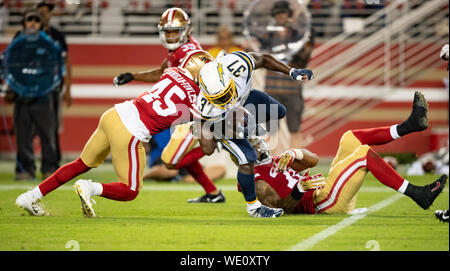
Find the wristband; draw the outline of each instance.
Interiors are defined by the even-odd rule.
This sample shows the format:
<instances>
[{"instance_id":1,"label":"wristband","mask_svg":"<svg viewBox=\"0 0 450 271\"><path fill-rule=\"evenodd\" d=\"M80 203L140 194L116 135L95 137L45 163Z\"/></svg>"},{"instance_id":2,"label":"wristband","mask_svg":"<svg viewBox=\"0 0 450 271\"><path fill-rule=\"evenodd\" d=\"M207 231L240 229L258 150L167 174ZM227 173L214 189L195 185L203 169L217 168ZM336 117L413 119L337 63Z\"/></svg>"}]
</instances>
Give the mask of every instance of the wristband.
<instances>
[{"instance_id":1,"label":"wristband","mask_svg":"<svg viewBox=\"0 0 450 271\"><path fill-rule=\"evenodd\" d=\"M294 158L298 160L302 160L304 157L304 156L303 152L299 149L291 149L293 150L289 150L293 153L294 153Z\"/></svg>"}]
</instances>

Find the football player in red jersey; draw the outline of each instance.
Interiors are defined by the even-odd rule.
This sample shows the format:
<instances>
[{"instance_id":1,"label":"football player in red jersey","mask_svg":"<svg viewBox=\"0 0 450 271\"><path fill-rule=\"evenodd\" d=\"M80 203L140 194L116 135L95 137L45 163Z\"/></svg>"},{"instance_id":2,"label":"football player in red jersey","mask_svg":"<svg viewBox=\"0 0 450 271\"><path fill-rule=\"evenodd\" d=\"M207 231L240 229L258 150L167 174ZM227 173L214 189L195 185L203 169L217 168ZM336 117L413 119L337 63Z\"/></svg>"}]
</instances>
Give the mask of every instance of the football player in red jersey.
<instances>
[{"instance_id":1,"label":"football player in red jersey","mask_svg":"<svg viewBox=\"0 0 450 271\"><path fill-rule=\"evenodd\" d=\"M133 80L137 81L152 82L158 81L166 68L171 67L177 67L187 52L202 49L199 43L190 34L191 28L189 16L181 8L168 8L162 15L158 27L161 41L164 47L168 49L168 56L164 60L160 67L146 71L134 73L122 73L113 79L115 86L125 84ZM220 203L225 202L225 197L222 192L218 189L204 171L199 161L198 161L204 154L198 144L198 140L193 137L188 124L181 125L175 129L169 142L163 152L161 158L168 169L176 169L185 168L189 173L204 189L205 195L187 201L194 203L198 202L213 203Z\"/></svg>"},{"instance_id":2,"label":"football player in red jersey","mask_svg":"<svg viewBox=\"0 0 450 271\"><path fill-rule=\"evenodd\" d=\"M143 173L146 163L145 151L142 142L148 142L151 136L169 128L174 122L190 120L190 110L194 108L200 90L196 83L199 71L202 66L213 59L208 52L200 50L188 52L181 66L166 69L160 80L148 91L144 92L136 98L116 105L108 110L101 116L98 126L86 144L79 158L74 161L63 166L43 182L33 189L20 195L16 200L16 204L31 214L40 216L48 214L39 202L45 195L79 175L99 166L111 152L113 166L118 178L118 182L106 183L99 183L88 180L79 180L74 184L75 192L80 196L83 214L87 217L95 217L91 196L100 196L114 200L123 201L133 200L138 194L143 182Z\"/></svg>"},{"instance_id":3,"label":"football player in red jersey","mask_svg":"<svg viewBox=\"0 0 450 271\"><path fill-rule=\"evenodd\" d=\"M354 209L358 192L368 171L383 184L408 196L422 208L427 210L444 187L448 176L443 175L433 183L420 187L412 184L402 177L381 158L369 145L378 145L385 144L410 133L424 130L428 127L427 110L428 106L426 100L420 92L415 92L412 112L409 118L401 124L383 127L347 131L341 138L338 151L332 163L327 177L323 177L320 173L309 177L309 169L315 166L319 160L316 155L305 149L297 149L289 150L279 156L271 157L266 143L260 139L254 140L254 146L258 154L258 163L255 167L255 185L259 200L265 205L276 208L283 208L286 213L304 213L308 214L323 213L351 213ZM301 172L308 169L302 176Z\"/></svg>"},{"instance_id":4,"label":"football player in red jersey","mask_svg":"<svg viewBox=\"0 0 450 271\"><path fill-rule=\"evenodd\" d=\"M135 81L154 82L158 81L166 68L171 67L177 67L180 63L181 59L185 56L187 52L194 50L202 50L200 44L190 34L191 28L190 19L186 12L179 8L168 8L162 15L158 27L160 39L164 47L168 49L168 56L163 61L160 67L150 70L133 73L123 73L114 78L113 81L115 85L122 85L135 80Z\"/></svg>"}]
</instances>

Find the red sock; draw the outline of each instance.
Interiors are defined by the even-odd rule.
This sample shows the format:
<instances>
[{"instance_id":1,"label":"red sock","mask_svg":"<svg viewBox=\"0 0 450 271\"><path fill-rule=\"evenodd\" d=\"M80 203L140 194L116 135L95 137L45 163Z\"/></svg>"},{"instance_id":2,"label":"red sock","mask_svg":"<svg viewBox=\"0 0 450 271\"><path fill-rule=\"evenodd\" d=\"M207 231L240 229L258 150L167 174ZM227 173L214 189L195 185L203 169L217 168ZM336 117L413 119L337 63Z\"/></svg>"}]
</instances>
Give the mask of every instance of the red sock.
<instances>
[{"instance_id":1,"label":"red sock","mask_svg":"<svg viewBox=\"0 0 450 271\"><path fill-rule=\"evenodd\" d=\"M197 161L205 155L199 146L188 153L177 163L176 168L179 169L187 166Z\"/></svg>"},{"instance_id":2,"label":"red sock","mask_svg":"<svg viewBox=\"0 0 450 271\"><path fill-rule=\"evenodd\" d=\"M206 192L206 193L210 194L211 193L217 189L216 187L206 174L203 169L199 161L197 159L197 161L185 167L186 169L199 184L203 187Z\"/></svg>"},{"instance_id":3,"label":"red sock","mask_svg":"<svg viewBox=\"0 0 450 271\"><path fill-rule=\"evenodd\" d=\"M135 191L131 190L129 186L121 182L115 182L111 183L102 183L103 189L101 196L110 199L120 201L130 201L136 198L139 192L140 191Z\"/></svg>"},{"instance_id":4,"label":"red sock","mask_svg":"<svg viewBox=\"0 0 450 271\"><path fill-rule=\"evenodd\" d=\"M374 151L370 149L367 154L366 158L367 164L367 168L374 176L378 180L385 185L393 189L398 190L406 181L407 186L407 181L401 176Z\"/></svg>"},{"instance_id":5,"label":"red sock","mask_svg":"<svg viewBox=\"0 0 450 271\"><path fill-rule=\"evenodd\" d=\"M387 126L385 127L380 127L376 128L364 129L352 130L353 134L357 137L360 142L365 145L378 145L385 144L390 142L394 139L391 135L391 126Z\"/></svg>"},{"instance_id":6,"label":"red sock","mask_svg":"<svg viewBox=\"0 0 450 271\"><path fill-rule=\"evenodd\" d=\"M61 167L39 185L39 189L43 196L56 189L60 186L74 178L79 175L86 172L91 169L79 158L76 160Z\"/></svg>"}]
</instances>

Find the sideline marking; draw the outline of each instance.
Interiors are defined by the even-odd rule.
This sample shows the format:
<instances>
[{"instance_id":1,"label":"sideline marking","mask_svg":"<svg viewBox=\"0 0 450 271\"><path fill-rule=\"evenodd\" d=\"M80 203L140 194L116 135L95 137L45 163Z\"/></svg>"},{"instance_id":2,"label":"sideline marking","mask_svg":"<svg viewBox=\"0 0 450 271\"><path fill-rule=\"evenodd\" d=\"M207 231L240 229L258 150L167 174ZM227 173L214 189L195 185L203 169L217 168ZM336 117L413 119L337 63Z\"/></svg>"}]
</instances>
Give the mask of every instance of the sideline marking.
<instances>
[{"instance_id":1,"label":"sideline marking","mask_svg":"<svg viewBox=\"0 0 450 271\"><path fill-rule=\"evenodd\" d=\"M338 223L322 231L307 239L300 242L289 249L289 251L303 251L311 249L315 245L319 242L333 235L342 229L352 224L365 217L368 213L375 212L393 203L405 195L398 193L376 204L369 207L367 213L351 215L351 216L344 219Z\"/></svg>"}]
</instances>

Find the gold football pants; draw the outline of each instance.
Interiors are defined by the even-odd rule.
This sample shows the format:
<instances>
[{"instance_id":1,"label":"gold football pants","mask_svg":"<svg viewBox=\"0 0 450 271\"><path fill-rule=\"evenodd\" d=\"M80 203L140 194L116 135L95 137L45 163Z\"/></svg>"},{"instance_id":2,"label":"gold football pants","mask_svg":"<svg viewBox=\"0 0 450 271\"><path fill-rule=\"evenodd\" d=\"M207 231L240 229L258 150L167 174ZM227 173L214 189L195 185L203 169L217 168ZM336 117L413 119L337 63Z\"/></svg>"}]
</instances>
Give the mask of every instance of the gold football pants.
<instances>
[{"instance_id":1,"label":"gold football pants","mask_svg":"<svg viewBox=\"0 0 450 271\"><path fill-rule=\"evenodd\" d=\"M133 136L124 125L115 109L111 108L104 113L101 117L97 128L86 144L80 156L82 160L88 167L93 168L98 167L105 160L109 153L111 153L113 167L118 177L119 181L128 185L131 190L137 191L141 188L143 181L143 172L146 165L146 157L144 148L142 142Z\"/></svg>"},{"instance_id":2,"label":"gold football pants","mask_svg":"<svg viewBox=\"0 0 450 271\"><path fill-rule=\"evenodd\" d=\"M199 140L195 138L191 130L191 124L181 124L176 126L174 132L172 133L170 141L164 149L161 156L162 161L166 164L175 166L182 158L185 155L189 152L195 147Z\"/></svg>"},{"instance_id":3,"label":"gold football pants","mask_svg":"<svg viewBox=\"0 0 450 271\"><path fill-rule=\"evenodd\" d=\"M366 164L366 156L371 146L361 144L359 140L355 137L352 131L347 131L341 138L338 151L331 165L325 185L322 189L315 191L314 200L317 213L349 213L354 209L356 204L357 194L362 184L367 173Z\"/></svg>"}]
</instances>

